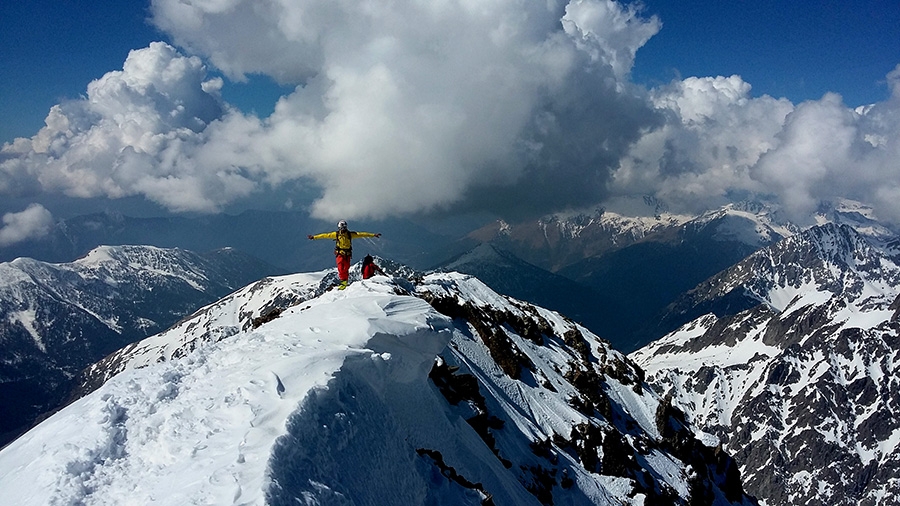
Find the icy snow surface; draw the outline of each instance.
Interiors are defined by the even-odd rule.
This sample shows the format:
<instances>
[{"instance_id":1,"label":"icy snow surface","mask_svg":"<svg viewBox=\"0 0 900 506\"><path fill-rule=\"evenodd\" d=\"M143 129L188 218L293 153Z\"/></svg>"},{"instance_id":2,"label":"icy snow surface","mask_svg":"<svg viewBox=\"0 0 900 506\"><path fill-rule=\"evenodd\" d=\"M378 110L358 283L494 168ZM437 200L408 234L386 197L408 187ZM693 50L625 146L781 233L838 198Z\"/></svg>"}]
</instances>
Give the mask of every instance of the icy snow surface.
<instances>
[{"instance_id":1,"label":"icy snow surface","mask_svg":"<svg viewBox=\"0 0 900 506\"><path fill-rule=\"evenodd\" d=\"M166 361L127 371L113 378L97 391L71 405L0 451L0 503L12 505L89 504L94 505L153 504L263 504L267 463L276 439L285 433L285 422L312 390L323 389L349 357L360 357L385 367L413 370L423 364L405 362L410 359L425 360L429 369L434 356L451 338L444 319L420 299L392 295L386 286L360 282L343 291L334 291L294 309L254 331L238 334L228 340L204 346L181 360ZM388 334L418 350L404 354L372 350L367 344L376 336Z\"/></svg>"}]
</instances>

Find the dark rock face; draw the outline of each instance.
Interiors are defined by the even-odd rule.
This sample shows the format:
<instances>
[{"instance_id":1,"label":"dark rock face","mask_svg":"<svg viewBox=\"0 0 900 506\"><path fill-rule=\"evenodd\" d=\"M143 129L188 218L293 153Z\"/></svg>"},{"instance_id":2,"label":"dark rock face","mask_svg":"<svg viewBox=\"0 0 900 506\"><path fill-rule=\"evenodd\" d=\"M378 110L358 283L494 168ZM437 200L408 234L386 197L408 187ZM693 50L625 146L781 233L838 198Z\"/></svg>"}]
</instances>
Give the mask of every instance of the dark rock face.
<instances>
[{"instance_id":1,"label":"dark rock face","mask_svg":"<svg viewBox=\"0 0 900 506\"><path fill-rule=\"evenodd\" d=\"M643 495L647 504L755 504L744 492L737 463L721 449L704 446L689 428L683 414L667 400L658 404L655 433L649 433L626 407L621 404L622 389L637 397L656 398L645 386L643 371L603 341L585 334L583 328L568 320L554 325L533 306L513 300L507 301L507 309L466 299L451 288L445 294L426 288L418 293L440 312L452 318L455 324L485 346L503 374L514 380L555 393L569 391L568 405L586 417L567 432L545 432L535 441L514 442L515 434L507 429L509 413L503 413L504 403L486 393L499 390L470 363L464 351L450 347L440 358L431 372L431 379L452 406L468 405L470 410L467 420L501 461L542 504L554 505L554 490L564 490L571 486L569 463L573 460L591 473L628 480L632 496ZM681 496L648 465L649 460L661 452L688 465L691 470L688 498ZM547 365L528 357L539 357L543 348L562 350L568 360L556 378L546 373ZM505 446L528 443L536 462L510 461Z\"/></svg>"},{"instance_id":2,"label":"dark rock face","mask_svg":"<svg viewBox=\"0 0 900 506\"><path fill-rule=\"evenodd\" d=\"M900 381L894 357L900 352L900 327L894 317L900 278L900 268L890 252L872 245L847 226L827 225L815 228L760 251L694 289L670 308L673 313L704 314L675 332L630 356L648 370L648 381L671 397L696 427L717 437L740 465L747 491L772 505L815 504L883 504L900 491L894 478L900 453L894 435L900 426L897 408L900 403Z\"/></svg>"}]
</instances>

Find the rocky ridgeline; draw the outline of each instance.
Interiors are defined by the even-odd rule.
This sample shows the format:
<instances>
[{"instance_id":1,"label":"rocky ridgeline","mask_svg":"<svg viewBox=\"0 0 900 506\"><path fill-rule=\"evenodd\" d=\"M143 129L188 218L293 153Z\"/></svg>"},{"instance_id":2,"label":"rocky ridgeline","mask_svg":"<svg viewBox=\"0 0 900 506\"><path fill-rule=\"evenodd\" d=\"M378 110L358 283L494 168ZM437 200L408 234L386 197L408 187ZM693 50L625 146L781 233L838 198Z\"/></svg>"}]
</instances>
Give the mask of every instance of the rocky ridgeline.
<instances>
[{"instance_id":1,"label":"rocky ridgeline","mask_svg":"<svg viewBox=\"0 0 900 506\"><path fill-rule=\"evenodd\" d=\"M474 329L476 338L487 347L492 358L509 379L536 386L554 394L569 390L565 398L568 406L584 416L565 433L549 432L528 443L540 462L526 466L504 462L543 504L553 504L553 487L572 487L571 479L563 463L570 456L589 472L628 480L632 489L629 495L643 495L648 504L711 504L722 501L740 504L753 502L744 495L737 463L721 449L704 446L688 427L683 414L668 401L661 402L645 389L643 371L603 341L568 319L553 325L534 306L515 300L506 301L506 308L464 300L454 292L441 296L433 294L426 285L422 294L438 311L454 319L457 325ZM497 445L497 433L503 433L509 414L493 415L481 391L497 391L494 385L482 385L478 377L447 364L469 362L458 346L446 351L455 356L441 357L432 372L431 378L451 404L470 403L477 408L468 421L502 460L504 453ZM647 460L656 452L676 458L690 470L688 498L683 497L646 467ZM651 428L648 432L622 403L619 391L623 388L655 408ZM536 363L540 349L553 349L565 356L565 365L553 381L545 371L547 364Z\"/></svg>"}]
</instances>

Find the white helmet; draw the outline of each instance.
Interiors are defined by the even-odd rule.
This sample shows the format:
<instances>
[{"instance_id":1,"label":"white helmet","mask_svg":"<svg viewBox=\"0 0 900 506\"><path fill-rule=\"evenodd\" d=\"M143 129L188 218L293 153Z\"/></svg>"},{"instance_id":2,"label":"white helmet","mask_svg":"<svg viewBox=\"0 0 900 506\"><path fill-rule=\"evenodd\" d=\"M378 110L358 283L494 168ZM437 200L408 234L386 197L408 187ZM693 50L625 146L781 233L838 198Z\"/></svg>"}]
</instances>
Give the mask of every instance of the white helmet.
<instances>
[{"instance_id":1,"label":"white helmet","mask_svg":"<svg viewBox=\"0 0 900 506\"><path fill-rule=\"evenodd\" d=\"M337 225L338 227L338 229L346 229L347 227L348 226L346 221L344 220L340 220Z\"/></svg>"}]
</instances>

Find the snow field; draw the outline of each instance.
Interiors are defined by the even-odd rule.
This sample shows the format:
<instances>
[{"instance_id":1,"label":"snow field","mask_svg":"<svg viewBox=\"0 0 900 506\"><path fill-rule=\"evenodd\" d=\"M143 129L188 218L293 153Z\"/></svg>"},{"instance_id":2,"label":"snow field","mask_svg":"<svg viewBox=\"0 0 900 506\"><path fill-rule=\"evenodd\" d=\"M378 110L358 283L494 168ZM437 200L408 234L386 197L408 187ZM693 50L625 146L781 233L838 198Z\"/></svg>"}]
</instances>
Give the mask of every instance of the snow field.
<instances>
[{"instance_id":1,"label":"snow field","mask_svg":"<svg viewBox=\"0 0 900 506\"><path fill-rule=\"evenodd\" d=\"M123 372L92 394L73 403L0 452L0 503L24 506L32 505L223 504L263 504L270 453L276 439L285 433L285 422L312 390L324 389L349 356L374 357L366 345L373 335L414 333L430 328L430 322L439 316L421 299L412 304L383 290L371 290L360 283L341 293L334 292L294 309L254 331L240 333L229 339L200 347L185 358L153 364ZM394 356L382 353L376 359L389 362Z\"/></svg>"}]
</instances>

